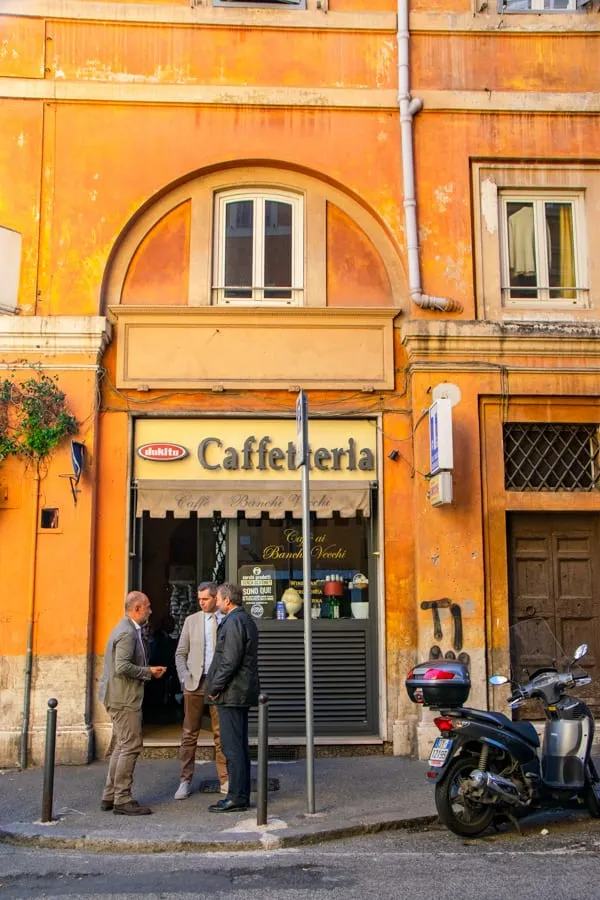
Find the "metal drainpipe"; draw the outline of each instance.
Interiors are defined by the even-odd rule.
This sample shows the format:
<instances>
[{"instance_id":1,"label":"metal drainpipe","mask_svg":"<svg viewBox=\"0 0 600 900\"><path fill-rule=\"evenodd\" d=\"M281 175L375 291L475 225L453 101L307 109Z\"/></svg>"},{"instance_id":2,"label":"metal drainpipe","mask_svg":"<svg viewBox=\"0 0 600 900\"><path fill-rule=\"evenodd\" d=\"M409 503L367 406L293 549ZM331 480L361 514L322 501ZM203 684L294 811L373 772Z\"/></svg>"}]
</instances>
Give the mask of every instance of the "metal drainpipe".
<instances>
[{"instance_id":1,"label":"metal drainpipe","mask_svg":"<svg viewBox=\"0 0 600 900\"><path fill-rule=\"evenodd\" d=\"M37 547L39 500L39 487L40 483L39 466L36 461L33 479L34 491L34 510L31 549L28 622L25 670L24 696L21 735L20 758L20 766L22 770L26 769L28 764L28 736L30 715L33 649L34 612L35 602L35 582Z\"/></svg>"},{"instance_id":2,"label":"metal drainpipe","mask_svg":"<svg viewBox=\"0 0 600 900\"><path fill-rule=\"evenodd\" d=\"M411 98L410 91L409 47L409 0L398 0L397 42L398 46L398 95L400 111L401 143L404 197L405 229L408 258L409 292L414 303L423 309L435 309L447 312L462 311L462 305L458 300L427 295L422 292L418 236L417 207L415 193L415 181L413 147L413 117L424 107L421 98Z\"/></svg>"}]
</instances>

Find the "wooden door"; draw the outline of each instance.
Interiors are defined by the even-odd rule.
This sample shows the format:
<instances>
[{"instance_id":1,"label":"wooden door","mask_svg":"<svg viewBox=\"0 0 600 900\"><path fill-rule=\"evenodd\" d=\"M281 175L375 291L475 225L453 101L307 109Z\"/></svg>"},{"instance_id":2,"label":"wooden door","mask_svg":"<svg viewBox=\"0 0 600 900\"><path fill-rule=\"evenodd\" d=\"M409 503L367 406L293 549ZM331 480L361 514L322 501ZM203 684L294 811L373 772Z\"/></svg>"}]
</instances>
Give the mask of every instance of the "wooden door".
<instances>
[{"instance_id":1,"label":"wooden door","mask_svg":"<svg viewBox=\"0 0 600 900\"><path fill-rule=\"evenodd\" d=\"M568 657L580 643L588 643L589 651L582 663L593 679L592 684L580 692L596 715L600 714L600 653L599 630L600 588L599 578L600 558L600 541L599 516L595 514L514 514L509 518L510 614L511 625L519 622L519 631L527 636L522 645L512 642L511 651L514 667L532 673L535 669L552 664L556 658L555 646L541 620L545 621ZM527 717L534 717L534 710L528 704Z\"/></svg>"}]
</instances>

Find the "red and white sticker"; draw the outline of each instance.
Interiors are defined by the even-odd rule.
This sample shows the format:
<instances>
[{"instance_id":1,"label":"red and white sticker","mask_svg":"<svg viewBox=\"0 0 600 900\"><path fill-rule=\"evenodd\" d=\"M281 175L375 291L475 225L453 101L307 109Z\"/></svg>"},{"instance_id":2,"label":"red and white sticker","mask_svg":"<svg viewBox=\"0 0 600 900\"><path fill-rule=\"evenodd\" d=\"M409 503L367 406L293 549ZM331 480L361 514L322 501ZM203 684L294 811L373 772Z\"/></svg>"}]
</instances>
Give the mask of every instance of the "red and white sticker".
<instances>
[{"instance_id":1,"label":"red and white sticker","mask_svg":"<svg viewBox=\"0 0 600 900\"><path fill-rule=\"evenodd\" d=\"M188 455L188 450L181 445L168 442L153 442L141 446L137 448L137 454L143 459L162 462L183 459Z\"/></svg>"}]
</instances>

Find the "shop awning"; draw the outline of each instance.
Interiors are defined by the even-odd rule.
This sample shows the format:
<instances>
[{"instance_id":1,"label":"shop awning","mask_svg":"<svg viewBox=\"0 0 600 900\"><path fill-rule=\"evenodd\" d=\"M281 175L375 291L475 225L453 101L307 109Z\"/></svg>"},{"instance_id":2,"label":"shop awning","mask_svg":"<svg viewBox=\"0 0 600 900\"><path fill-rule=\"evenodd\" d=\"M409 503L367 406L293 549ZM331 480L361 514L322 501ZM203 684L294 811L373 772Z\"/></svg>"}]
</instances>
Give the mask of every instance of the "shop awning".
<instances>
[{"instance_id":1,"label":"shop awning","mask_svg":"<svg viewBox=\"0 0 600 900\"><path fill-rule=\"evenodd\" d=\"M187 518L193 511L201 518L210 518L216 513L225 518L235 518L240 511L248 518L259 518L264 511L272 518L283 518L286 513L301 518L302 506L301 486L287 481L276 482L270 481L264 484L237 482L225 484L212 482L140 480L137 484L136 516L141 516L145 511L152 517L165 517L168 512L177 518ZM360 511L365 517L370 515L370 499L371 481L339 482L314 481L310 487L310 508L320 518L331 517L335 513L345 518L353 517Z\"/></svg>"}]
</instances>

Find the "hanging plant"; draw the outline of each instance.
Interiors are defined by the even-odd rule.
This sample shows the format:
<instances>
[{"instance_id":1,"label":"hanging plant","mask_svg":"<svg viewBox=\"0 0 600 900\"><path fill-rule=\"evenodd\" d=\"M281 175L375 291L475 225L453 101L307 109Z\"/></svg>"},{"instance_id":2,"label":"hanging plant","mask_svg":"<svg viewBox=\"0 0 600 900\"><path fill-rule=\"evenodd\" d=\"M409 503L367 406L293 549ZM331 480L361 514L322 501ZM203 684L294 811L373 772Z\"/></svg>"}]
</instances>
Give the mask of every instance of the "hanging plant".
<instances>
[{"instance_id":1,"label":"hanging plant","mask_svg":"<svg viewBox=\"0 0 600 900\"><path fill-rule=\"evenodd\" d=\"M9 413L11 409L13 383L8 379L3 379L0 383L0 462L7 456L15 453L15 444L14 440L11 436L10 419Z\"/></svg>"},{"instance_id":2,"label":"hanging plant","mask_svg":"<svg viewBox=\"0 0 600 900\"><path fill-rule=\"evenodd\" d=\"M23 381L17 381L6 377L0 384L0 460L9 455L19 455L30 459L41 460L47 457L61 442L65 437L76 433L78 429L77 421L67 408L65 395L58 386L56 377L52 378L38 369L34 369L34 375Z\"/></svg>"}]
</instances>

